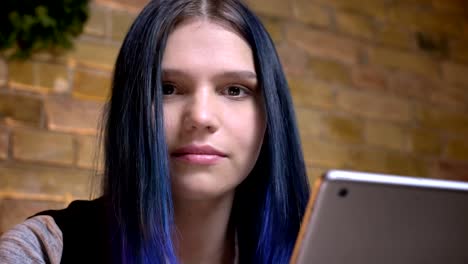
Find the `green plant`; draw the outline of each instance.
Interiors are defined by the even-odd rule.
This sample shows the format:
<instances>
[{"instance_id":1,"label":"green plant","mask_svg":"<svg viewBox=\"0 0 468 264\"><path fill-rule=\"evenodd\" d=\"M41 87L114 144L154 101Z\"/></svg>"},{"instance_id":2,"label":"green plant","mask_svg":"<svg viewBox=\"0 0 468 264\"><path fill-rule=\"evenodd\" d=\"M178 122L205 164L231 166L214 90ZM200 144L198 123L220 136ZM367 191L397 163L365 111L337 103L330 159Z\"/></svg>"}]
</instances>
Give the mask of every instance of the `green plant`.
<instances>
[{"instance_id":1,"label":"green plant","mask_svg":"<svg viewBox=\"0 0 468 264\"><path fill-rule=\"evenodd\" d=\"M17 58L26 58L37 52L46 51L54 53L69 49L73 46L73 39L82 32L89 13L89 0L2 0L0 4L0 51L3 56Z\"/></svg>"}]
</instances>

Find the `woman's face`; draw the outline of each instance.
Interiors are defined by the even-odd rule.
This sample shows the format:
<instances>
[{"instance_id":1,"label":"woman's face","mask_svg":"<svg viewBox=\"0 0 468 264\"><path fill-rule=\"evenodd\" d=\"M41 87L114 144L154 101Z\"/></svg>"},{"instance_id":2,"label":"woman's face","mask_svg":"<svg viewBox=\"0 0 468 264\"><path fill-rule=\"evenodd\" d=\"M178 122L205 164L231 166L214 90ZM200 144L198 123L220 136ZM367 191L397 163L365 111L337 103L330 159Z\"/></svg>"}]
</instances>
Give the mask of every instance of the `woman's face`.
<instances>
[{"instance_id":1,"label":"woman's face","mask_svg":"<svg viewBox=\"0 0 468 264\"><path fill-rule=\"evenodd\" d=\"M220 25L206 20L193 20L177 27L169 36L162 63L163 74L164 112L165 131L170 157L170 169L174 196L179 198L198 199L218 198L224 195L233 193L235 188L247 177L257 160L265 131L265 116L261 92L258 86L252 51L249 46L240 36Z\"/></svg>"}]
</instances>

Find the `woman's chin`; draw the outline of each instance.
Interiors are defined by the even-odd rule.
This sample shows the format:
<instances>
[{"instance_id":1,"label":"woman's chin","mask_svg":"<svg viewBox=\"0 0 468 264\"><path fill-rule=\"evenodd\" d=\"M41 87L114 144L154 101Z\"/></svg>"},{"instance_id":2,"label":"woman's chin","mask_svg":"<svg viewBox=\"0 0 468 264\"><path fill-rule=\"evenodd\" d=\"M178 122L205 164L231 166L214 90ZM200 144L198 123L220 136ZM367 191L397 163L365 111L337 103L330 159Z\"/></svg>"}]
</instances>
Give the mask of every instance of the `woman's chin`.
<instances>
[{"instance_id":1,"label":"woman's chin","mask_svg":"<svg viewBox=\"0 0 468 264\"><path fill-rule=\"evenodd\" d=\"M225 182L221 181L218 179L213 179L213 176L206 176L200 177L200 174L197 178L195 175L191 175L189 180L189 176L183 179L173 180L172 184L172 192L176 199L201 200L207 200L218 199L233 192L236 185L233 184L232 188Z\"/></svg>"}]
</instances>

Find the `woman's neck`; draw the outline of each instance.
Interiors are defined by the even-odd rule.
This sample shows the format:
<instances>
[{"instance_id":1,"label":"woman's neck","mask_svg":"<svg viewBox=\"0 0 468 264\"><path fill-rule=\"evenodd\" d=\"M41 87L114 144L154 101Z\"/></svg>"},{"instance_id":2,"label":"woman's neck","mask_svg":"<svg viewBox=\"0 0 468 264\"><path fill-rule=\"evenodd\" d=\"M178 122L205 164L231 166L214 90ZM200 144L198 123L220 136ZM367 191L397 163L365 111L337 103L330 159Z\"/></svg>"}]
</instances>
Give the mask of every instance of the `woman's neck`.
<instances>
[{"instance_id":1,"label":"woman's neck","mask_svg":"<svg viewBox=\"0 0 468 264\"><path fill-rule=\"evenodd\" d=\"M232 264L235 257L235 231L229 223L234 196L233 193L216 199L208 200L191 200L174 198L176 233L174 236L178 256L182 263L187 264L195 263L218 264Z\"/></svg>"}]
</instances>

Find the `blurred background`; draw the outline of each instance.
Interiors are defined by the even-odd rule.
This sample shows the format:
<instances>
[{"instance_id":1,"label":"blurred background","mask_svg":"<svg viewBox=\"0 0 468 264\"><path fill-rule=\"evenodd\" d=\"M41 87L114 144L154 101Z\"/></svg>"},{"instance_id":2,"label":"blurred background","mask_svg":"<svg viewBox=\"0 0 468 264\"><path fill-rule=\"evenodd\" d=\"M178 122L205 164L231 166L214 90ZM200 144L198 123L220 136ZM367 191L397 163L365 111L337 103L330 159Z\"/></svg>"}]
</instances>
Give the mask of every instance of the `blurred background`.
<instances>
[{"instance_id":1,"label":"blurred background","mask_svg":"<svg viewBox=\"0 0 468 264\"><path fill-rule=\"evenodd\" d=\"M468 181L468 1L458 0L248 0L248 4L257 12L267 27L276 45L289 80L298 119L309 176L312 181L327 169L335 168ZM74 49L59 55L42 52L24 60L12 60L0 56L0 233L39 211L51 208L62 208L75 199L88 199L96 161L102 159L97 150L96 138L100 116L109 91L113 65L121 43L131 23L147 1L143 0L90 0L89 15L82 34L74 40Z\"/></svg>"}]
</instances>

